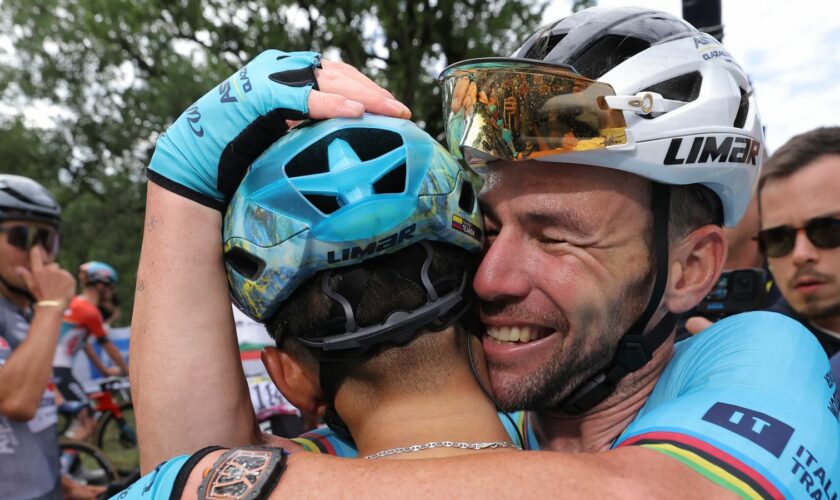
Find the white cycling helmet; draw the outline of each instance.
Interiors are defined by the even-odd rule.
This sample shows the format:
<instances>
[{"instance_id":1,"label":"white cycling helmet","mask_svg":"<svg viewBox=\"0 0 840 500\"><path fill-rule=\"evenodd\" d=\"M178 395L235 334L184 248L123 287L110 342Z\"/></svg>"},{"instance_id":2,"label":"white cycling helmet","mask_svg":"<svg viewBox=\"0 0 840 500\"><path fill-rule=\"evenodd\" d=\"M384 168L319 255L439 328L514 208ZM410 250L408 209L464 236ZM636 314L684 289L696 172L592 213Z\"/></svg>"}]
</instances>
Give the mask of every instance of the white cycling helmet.
<instances>
[{"instance_id":1,"label":"white cycling helmet","mask_svg":"<svg viewBox=\"0 0 840 500\"><path fill-rule=\"evenodd\" d=\"M718 41L671 14L640 8L586 9L538 30L509 58L488 58L463 61L447 67L441 75L449 148L477 169L490 160L535 160L600 166L630 172L660 183L673 185L704 184L721 198L725 226L736 226L750 202L764 156L762 128L752 88L745 73Z\"/></svg>"},{"instance_id":2,"label":"white cycling helmet","mask_svg":"<svg viewBox=\"0 0 840 500\"><path fill-rule=\"evenodd\" d=\"M626 171L654 181L651 200L654 257L656 274L647 307L618 342L612 361L579 385L558 406L568 413L577 414L590 410L613 392L622 378L646 365L673 330L677 317L669 313L651 325L664 293L668 272L668 234L670 185L704 185L717 194L722 204L724 225L736 226L749 204L764 155L762 129L750 83L742 69L715 39L670 14L639 8L593 9L581 11L536 31L510 58L486 58L463 61L445 68L440 78L443 88L446 135L450 150L480 172L493 160L519 161L524 160L589 165Z\"/></svg>"}]
</instances>

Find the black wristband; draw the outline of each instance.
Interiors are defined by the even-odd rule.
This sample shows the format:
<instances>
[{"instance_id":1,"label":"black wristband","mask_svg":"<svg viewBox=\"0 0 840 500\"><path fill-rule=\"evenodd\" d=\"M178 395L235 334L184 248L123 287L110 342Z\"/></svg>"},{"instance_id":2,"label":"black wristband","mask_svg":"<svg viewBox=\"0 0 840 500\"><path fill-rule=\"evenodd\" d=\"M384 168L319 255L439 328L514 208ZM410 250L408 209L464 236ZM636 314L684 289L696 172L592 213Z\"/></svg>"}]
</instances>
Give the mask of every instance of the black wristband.
<instances>
[{"instance_id":1,"label":"black wristband","mask_svg":"<svg viewBox=\"0 0 840 500\"><path fill-rule=\"evenodd\" d=\"M220 446L208 446L197 451L184 463L176 477L169 500L180 500L190 474L197 463L207 455L217 450L226 449Z\"/></svg>"}]
</instances>

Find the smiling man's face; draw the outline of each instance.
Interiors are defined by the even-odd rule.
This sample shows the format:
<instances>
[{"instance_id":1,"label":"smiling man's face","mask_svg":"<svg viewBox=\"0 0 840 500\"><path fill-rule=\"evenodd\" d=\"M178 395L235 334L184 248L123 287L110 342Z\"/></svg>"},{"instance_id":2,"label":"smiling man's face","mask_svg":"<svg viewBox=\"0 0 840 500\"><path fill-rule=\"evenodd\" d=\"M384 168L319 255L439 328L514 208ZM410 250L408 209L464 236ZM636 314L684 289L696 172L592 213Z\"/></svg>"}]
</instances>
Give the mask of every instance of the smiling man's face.
<instances>
[{"instance_id":1,"label":"smiling man's face","mask_svg":"<svg viewBox=\"0 0 840 500\"><path fill-rule=\"evenodd\" d=\"M579 384L607 365L611 360L621 336L638 318L648 301L653 280L651 245L650 183L640 177L613 170L595 167L533 162L494 162L481 197L489 245L473 284L482 302L481 313L487 332L483 340L494 393L505 408L552 409Z\"/></svg>"}]
</instances>

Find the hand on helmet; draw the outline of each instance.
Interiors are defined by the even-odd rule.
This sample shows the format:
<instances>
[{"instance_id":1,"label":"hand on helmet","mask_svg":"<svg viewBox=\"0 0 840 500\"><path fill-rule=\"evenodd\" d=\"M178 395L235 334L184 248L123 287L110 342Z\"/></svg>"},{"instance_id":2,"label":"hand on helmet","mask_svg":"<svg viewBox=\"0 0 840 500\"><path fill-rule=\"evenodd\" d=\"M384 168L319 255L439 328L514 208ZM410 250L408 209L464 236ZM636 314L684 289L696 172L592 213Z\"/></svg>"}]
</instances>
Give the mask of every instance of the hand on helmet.
<instances>
[{"instance_id":1,"label":"hand on helmet","mask_svg":"<svg viewBox=\"0 0 840 500\"><path fill-rule=\"evenodd\" d=\"M357 117L365 111L403 118L410 118L410 111L390 94L349 65L339 62L321 61L319 54L312 52L285 52L268 49L190 106L158 140L149 168L150 179L172 191L214 208L223 209L238 185L246 169L266 148L283 135L295 121L308 118Z\"/></svg>"}]
</instances>

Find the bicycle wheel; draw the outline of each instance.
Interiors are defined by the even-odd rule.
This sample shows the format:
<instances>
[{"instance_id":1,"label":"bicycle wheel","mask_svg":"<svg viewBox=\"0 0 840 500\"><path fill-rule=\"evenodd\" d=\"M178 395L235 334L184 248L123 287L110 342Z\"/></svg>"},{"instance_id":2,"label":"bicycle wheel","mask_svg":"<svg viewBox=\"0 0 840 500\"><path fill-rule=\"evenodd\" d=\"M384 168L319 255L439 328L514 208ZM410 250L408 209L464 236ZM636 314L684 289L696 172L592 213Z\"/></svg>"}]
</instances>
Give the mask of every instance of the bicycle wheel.
<instances>
[{"instance_id":1,"label":"bicycle wheel","mask_svg":"<svg viewBox=\"0 0 840 500\"><path fill-rule=\"evenodd\" d=\"M122 414L122 420L118 419L115 414L109 411L100 417L95 436L95 441L98 447L102 449L115 466L120 475L124 475L139 467L139 450L137 446L137 440L135 419L132 402L120 404L120 410Z\"/></svg>"},{"instance_id":2,"label":"bicycle wheel","mask_svg":"<svg viewBox=\"0 0 840 500\"><path fill-rule=\"evenodd\" d=\"M72 421L72 418L65 413L59 411L57 415L57 432L59 436L64 435L69 428Z\"/></svg>"},{"instance_id":3,"label":"bicycle wheel","mask_svg":"<svg viewBox=\"0 0 840 500\"><path fill-rule=\"evenodd\" d=\"M118 477L115 468L102 450L86 443L65 439L61 439L59 443L62 471L76 481L87 485L107 485Z\"/></svg>"}]
</instances>

